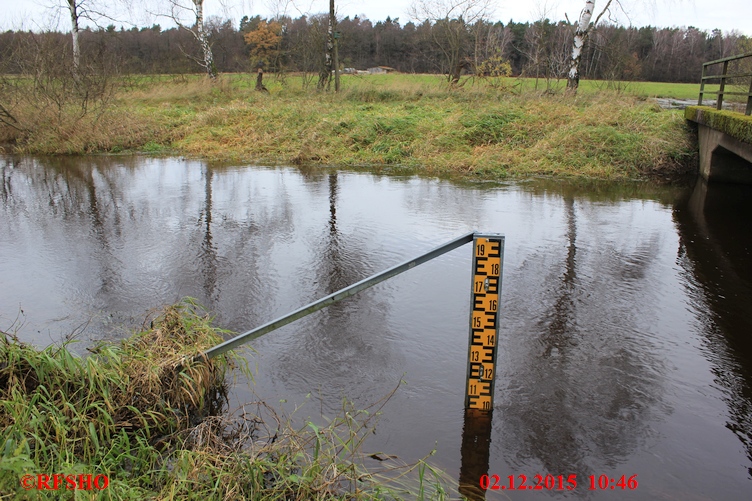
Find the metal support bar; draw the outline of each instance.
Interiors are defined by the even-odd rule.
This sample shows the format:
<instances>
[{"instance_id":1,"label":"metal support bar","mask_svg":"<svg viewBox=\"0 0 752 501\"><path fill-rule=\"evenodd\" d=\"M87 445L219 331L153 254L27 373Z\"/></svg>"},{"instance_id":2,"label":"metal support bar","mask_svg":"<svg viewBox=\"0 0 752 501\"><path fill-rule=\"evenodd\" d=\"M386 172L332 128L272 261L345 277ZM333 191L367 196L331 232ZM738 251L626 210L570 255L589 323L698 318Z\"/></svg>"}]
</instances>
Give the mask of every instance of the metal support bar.
<instances>
[{"instance_id":1,"label":"metal support bar","mask_svg":"<svg viewBox=\"0 0 752 501\"><path fill-rule=\"evenodd\" d=\"M205 352L195 356L194 360L212 358L228 351L312 313L388 279L433 259L465 244L473 241L475 232L471 232L444 244L415 258L402 263L340 290L332 294L300 308L284 316L235 337L209 349Z\"/></svg>"},{"instance_id":2,"label":"metal support bar","mask_svg":"<svg viewBox=\"0 0 752 501\"><path fill-rule=\"evenodd\" d=\"M751 96L752 92L738 92L724 91L723 94L726 95L747 96ZM714 91L710 92L706 92L706 94L719 94L719 92L717 91Z\"/></svg>"},{"instance_id":3,"label":"metal support bar","mask_svg":"<svg viewBox=\"0 0 752 501\"><path fill-rule=\"evenodd\" d=\"M726 78L728 79L739 78L743 78L752 76L752 73L730 73L726 75L719 75L703 76L702 79L706 80L710 80Z\"/></svg>"}]
</instances>

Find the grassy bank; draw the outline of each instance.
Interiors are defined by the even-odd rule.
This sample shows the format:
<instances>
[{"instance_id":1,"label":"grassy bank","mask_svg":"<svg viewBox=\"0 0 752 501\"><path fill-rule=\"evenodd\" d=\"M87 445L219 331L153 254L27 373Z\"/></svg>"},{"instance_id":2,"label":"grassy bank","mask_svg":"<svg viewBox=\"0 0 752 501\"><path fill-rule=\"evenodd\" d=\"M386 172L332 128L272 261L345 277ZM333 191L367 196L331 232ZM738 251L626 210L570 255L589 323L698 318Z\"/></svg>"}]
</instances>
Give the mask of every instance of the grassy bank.
<instances>
[{"instance_id":1,"label":"grassy bank","mask_svg":"<svg viewBox=\"0 0 752 501\"><path fill-rule=\"evenodd\" d=\"M119 91L104 114L73 119L70 113L37 121L25 132L5 128L5 140L14 140L13 150L21 153L54 154L140 151L150 153L171 153L239 163L315 163L352 166L389 164L412 168L431 174L494 177L550 175L612 179L635 179L653 175L670 176L694 164L694 144L680 111L663 110L646 98L638 83L615 91L598 82L585 83L576 98L560 91L536 92L532 81L504 80L488 83L471 79L459 89L449 89L440 77L422 75L389 75L381 76L345 76L340 95L305 89L299 76L280 81L268 77L269 94L252 91L253 79L248 76L226 76L215 86L200 79L168 78L138 78ZM686 91L671 83L661 94L681 94Z\"/></svg>"},{"instance_id":2,"label":"grassy bank","mask_svg":"<svg viewBox=\"0 0 752 501\"><path fill-rule=\"evenodd\" d=\"M412 490L400 490L399 476L413 471L416 478L432 471L422 463L391 471L386 475L365 471L360 447L372 415L345 407L342 415L323 428L309 422L299 430L264 404L249 405L241 414L218 413L222 406L225 375L232 361L225 358L187 363L185 358L220 341L219 333L191 302L167 308L147 329L116 345L100 344L87 359L74 356L66 346L38 350L0 332L0 499L74 499L142 499L254 499L356 499L413 498L429 486L415 482ZM107 476L108 480L99 479L98 488L82 491L78 475ZM55 480L45 480L47 490L28 489L42 474L51 477L60 474L58 490L51 490ZM443 491L438 480L430 485L432 493L441 499Z\"/></svg>"}]
</instances>

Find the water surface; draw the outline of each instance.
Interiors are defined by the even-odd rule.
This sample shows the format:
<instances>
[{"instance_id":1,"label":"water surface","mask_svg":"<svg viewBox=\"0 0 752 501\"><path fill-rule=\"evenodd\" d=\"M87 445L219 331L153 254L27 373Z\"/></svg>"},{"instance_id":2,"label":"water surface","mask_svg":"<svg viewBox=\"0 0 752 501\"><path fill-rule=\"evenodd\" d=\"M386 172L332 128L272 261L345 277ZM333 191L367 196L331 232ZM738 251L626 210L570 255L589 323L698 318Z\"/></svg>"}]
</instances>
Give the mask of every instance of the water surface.
<instances>
[{"instance_id":1,"label":"water surface","mask_svg":"<svg viewBox=\"0 0 752 501\"><path fill-rule=\"evenodd\" d=\"M574 491L488 492L486 498L585 497L595 499L741 499L752 489L752 240L752 191L747 187L657 188L639 184L541 182L463 185L434 179L321 169L219 166L182 159L98 158L0 159L2 175L0 234L0 327L42 347L75 335L80 352L91 340L122 337L149 317L150 309L191 295L215 315L219 326L240 332L251 328L472 230L506 235L496 391L488 447L462 445L465 422L463 407L467 349L471 251L468 245L253 342L252 364L258 368L253 394L243 383L234 388L233 403L260 398L314 420L337 415L344 398L363 408L401 386L387 404L366 449L394 454L409 462L437 449L431 460L454 478L478 478L480 469L496 475L577 475L578 487ZM588 475L639 476L635 491L588 490Z\"/></svg>"}]
</instances>

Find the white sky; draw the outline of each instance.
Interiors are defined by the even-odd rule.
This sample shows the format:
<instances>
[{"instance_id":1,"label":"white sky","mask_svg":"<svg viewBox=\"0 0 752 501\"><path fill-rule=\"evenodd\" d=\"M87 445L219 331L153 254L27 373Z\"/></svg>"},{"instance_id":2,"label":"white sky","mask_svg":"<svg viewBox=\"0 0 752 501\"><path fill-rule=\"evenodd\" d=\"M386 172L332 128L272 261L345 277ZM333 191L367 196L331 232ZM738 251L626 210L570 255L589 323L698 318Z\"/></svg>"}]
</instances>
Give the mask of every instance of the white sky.
<instances>
[{"instance_id":1,"label":"white sky","mask_svg":"<svg viewBox=\"0 0 752 501\"><path fill-rule=\"evenodd\" d=\"M637 26L680 27L692 26L708 31L717 28L727 31L735 30L752 37L752 0L621 0L630 16L628 17L619 9L613 9L620 24ZM63 11L61 18L59 9L49 9L51 5L63 4L63 0L0 0L0 29L37 29L55 26L55 14L57 10L61 29L67 30L69 22ZM495 2L496 10L489 18L507 23L511 18L515 21L532 21L544 17L554 20L563 19L565 12L573 22L585 4L584 0L500 0ZM374 2L355 0L336 0L338 17L361 15L373 21L384 20L387 16L398 17L404 24L408 19L407 10L411 0L381 0ZM275 9L268 5L279 3L274 0L205 0L205 10L207 14L233 19L236 23L244 15L255 15L270 16ZM315 13L328 11L328 0L279 0L282 5L287 4L287 13L296 18L302 13ZM155 18L146 12L159 0L139 0L143 3L127 17L138 26L150 25L156 22L165 27L172 26L168 20ZM595 0L597 13L607 0ZM113 5L113 0L93 0L100 4ZM137 0L119 0L134 5ZM117 18L125 19L126 15L121 15Z\"/></svg>"}]
</instances>

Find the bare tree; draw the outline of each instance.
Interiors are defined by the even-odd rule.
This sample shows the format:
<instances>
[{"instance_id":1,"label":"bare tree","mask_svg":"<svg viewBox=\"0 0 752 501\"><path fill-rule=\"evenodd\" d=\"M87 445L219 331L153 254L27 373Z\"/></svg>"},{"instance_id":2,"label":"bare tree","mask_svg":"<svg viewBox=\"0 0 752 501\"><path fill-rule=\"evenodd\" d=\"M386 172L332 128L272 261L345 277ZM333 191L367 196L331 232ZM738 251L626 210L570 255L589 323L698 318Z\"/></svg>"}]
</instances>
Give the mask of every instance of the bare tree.
<instances>
[{"instance_id":1,"label":"bare tree","mask_svg":"<svg viewBox=\"0 0 752 501\"><path fill-rule=\"evenodd\" d=\"M571 28L570 24L560 20L554 27L549 40L549 49L547 55L547 89L550 89L552 84L551 79L555 79L557 83L560 79L568 77L567 76L570 65L570 57L566 46L571 38Z\"/></svg>"},{"instance_id":2,"label":"bare tree","mask_svg":"<svg viewBox=\"0 0 752 501\"><path fill-rule=\"evenodd\" d=\"M111 21L115 19L116 12L118 5L117 1L105 6L102 0L57 0L65 3L64 7L58 2L55 8L59 8L67 10L70 19L71 27L72 48L73 58L73 68L74 74L78 74L81 64L81 51L79 39L80 28L83 21L87 20L96 25L103 19Z\"/></svg>"},{"instance_id":3,"label":"bare tree","mask_svg":"<svg viewBox=\"0 0 752 501\"><path fill-rule=\"evenodd\" d=\"M481 21L492 12L492 0L414 0L408 11L410 17L422 22L429 21L433 26L431 32L434 43L443 55L449 82L455 86L459 81L462 70L467 64L467 47L473 45L468 43L468 38L472 35L468 27Z\"/></svg>"},{"instance_id":4,"label":"bare tree","mask_svg":"<svg viewBox=\"0 0 752 501\"><path fill-rule=\"evenodd\" d=\"M528 76L534 73L535 83L534 87L537 92L542 69L545 70L544 64L546 28L544 22L548 19L541 19L531 24L532 25L525 31L524 38L524 48L520 51L526 56L527 62L522 72Z\"/></svg>"},{"instance_id":5,"label":"bare tree","mask_svg":"<svg viewBox=\"0 0 752 501\"><path fill-rule=\"evenodd\" d=\"M313 83L315 76L319 74L323 63L321 49L326 43L328 15L319 14L309 18L304 16L288 23L283 44L284 49L292 66L303 72L303 86L306 88Z\"/></svg>"},{"instance_id":6,"label":"bare tree","mask_svg":"<svg viewBox=\"0 0 752 501\"><path fill-rule=\"evenodd\" d=\"M63 42L67 39L67 34L52 32L35 33L30 31L20 35L14 45L13 50L0 60L0 142L22 142L37 134L55 134L60 136L62 145L75 136L74 141L80 140L96 128L97 122L111 110L110 104L118 88L117 69L117 57L105 50L88 52L77 73L71 69L69 46Z\"/></svg>"},{"instance_id":7,"label":"bare tree","mask_svg":"<svg viewBox=\"0 0 752 501\"><path fill-rule=\"evenodd\" d=\"M192 58L206 71L208 77L213 80L217 78L217 70L214 61L212 49L206 29L204 17L204 0L166 0L167 4L168 16L181 28L188 31L194 36L200 47L203 59Z\"/></svg>"},{"instance_id":8,"label":"bare tree","mask_svg":"<svg viewBox=\"0 0 752 501\"><path fill-rule=\"evenodd\" d=\"M501 23L497 23L482 22L476 24L481 27L483 32L479 38L478 42L479 50L477 50L475 55L477 60L481 61L497 55L503 58L508 58L513 35L509 27L501 25Z\"/></svg>"}]
</instances>

